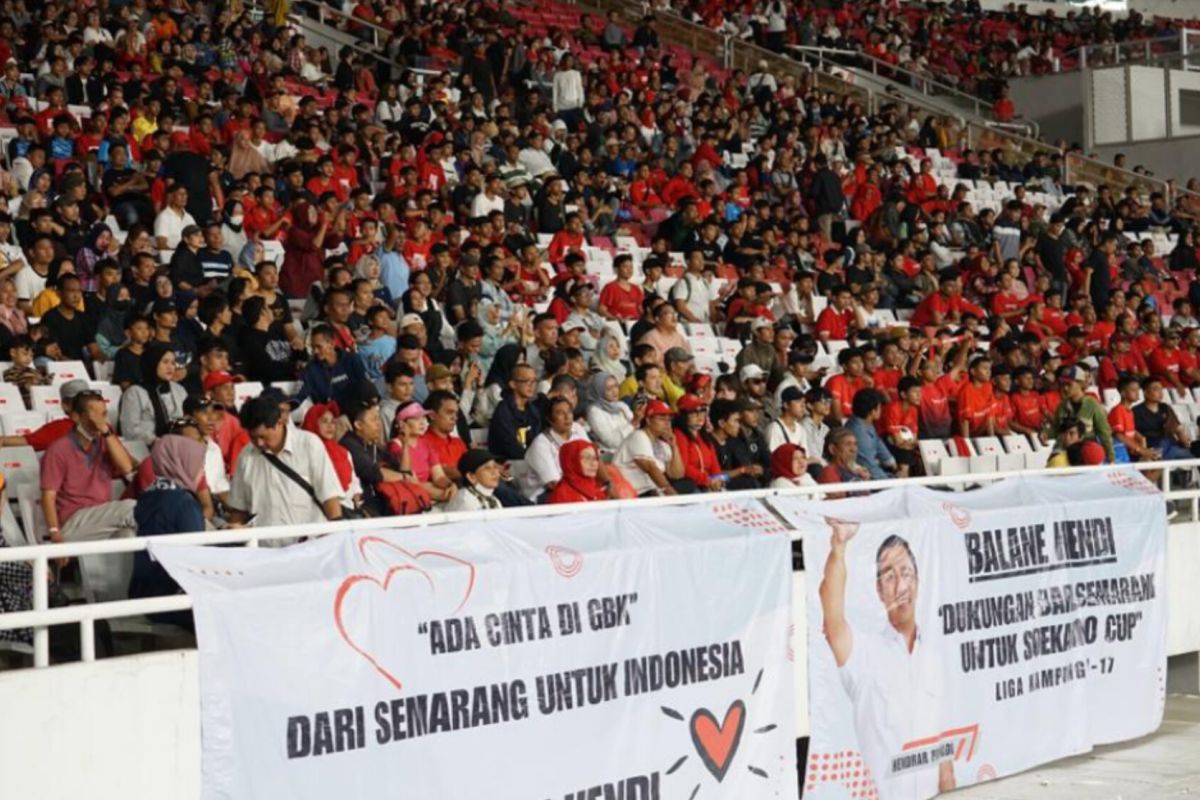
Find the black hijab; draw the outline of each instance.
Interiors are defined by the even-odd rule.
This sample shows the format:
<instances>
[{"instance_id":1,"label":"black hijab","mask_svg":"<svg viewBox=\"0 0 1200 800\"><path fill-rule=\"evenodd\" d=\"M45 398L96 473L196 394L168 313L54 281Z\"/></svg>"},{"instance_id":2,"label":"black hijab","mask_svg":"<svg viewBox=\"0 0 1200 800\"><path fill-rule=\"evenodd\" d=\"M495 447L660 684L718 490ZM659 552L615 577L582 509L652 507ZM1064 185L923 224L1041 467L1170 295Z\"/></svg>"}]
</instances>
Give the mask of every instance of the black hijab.
<instances>
[{"instance_id":1,"label":"black hijab","mask_svg":"<svg viewBox=\"0 0 1200 800\"><path fill-rule=\"evenodd\" d=\"M159 364L166 355L175 351L166 343L154 341L147 344L140 360L142 386L148 393L155 418L155 437L163 436L168 432L170 421L162 400L162 394L169 394L171 390L171 382L159 380L157 373Z\"/></svg>"}]
</instances>

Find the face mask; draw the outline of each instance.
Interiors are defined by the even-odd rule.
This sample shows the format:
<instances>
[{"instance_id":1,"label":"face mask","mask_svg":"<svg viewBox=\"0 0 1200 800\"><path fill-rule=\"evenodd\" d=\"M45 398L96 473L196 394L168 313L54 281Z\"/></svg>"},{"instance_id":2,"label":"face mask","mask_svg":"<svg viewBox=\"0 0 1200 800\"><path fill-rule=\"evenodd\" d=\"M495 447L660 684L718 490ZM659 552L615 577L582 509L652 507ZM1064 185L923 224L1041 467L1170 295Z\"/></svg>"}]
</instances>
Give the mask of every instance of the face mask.
<instances>
[{"instance_id":1,"label":"face mask","mask_svg":"<svg viewBox=\"0 0 1200 800\"><path fill-rule=\"evenodd\" d=\"M492 496L494 493L494 487L487 487L479 483L472 484L475 491L484 496Z\"/></svg>"},{"instance_id":2,"label":"face mask","mask_svg":"<svg viewBox=\"0 0 1200 800\"><path fill-rule=\"evenodd\" d=\"M230 224L237 226L242 224L244 217L240 215L234 215L229 218Z\"/></svg>"}]
</instances>

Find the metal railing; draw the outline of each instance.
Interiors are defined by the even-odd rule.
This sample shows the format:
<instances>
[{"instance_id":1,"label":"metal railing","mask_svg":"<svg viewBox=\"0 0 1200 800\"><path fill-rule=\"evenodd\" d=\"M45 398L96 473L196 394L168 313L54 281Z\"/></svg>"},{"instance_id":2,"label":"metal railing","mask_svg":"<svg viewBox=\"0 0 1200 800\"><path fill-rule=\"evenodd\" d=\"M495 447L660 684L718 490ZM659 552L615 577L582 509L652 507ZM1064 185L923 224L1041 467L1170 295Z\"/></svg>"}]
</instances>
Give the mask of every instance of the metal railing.
<instances>
[{"instance_id":1,"label":"metal railing","mask_svg":"<svg viewBox=\"0 0 1200 800\"><path fill-rule=\"evenodd\" d=\"M148 549L149 538L135 538L64 544L50 544L0 549L0 562L23 562L32 564L33 610L0 615L0 630L33 629L33 661L36 668L49 666L49 626L69 624L80 625L80 651L83 662L95 660L95 621L190 609L192 600L184 595L70 605L52 609L48 607L49 565L61 559L85 556L130 554ZM239 544L251 547L275 540L318 537L356 530L398 530L429 527L446 523L521 518L553 518L578 512L581 504L560 505L332 522L306 525L254 528L153 537L156 544L209 546ZM1189 501L1192 520L1200 520L1200 489L1172 489L1171 470L1200 468L1200 458L1191 460L1073 468L1013 471L884 480L867 483L831 484L783 489L769 489L730 493L734 498L763 500L774 497L805 497L816 500L837 493L871 491L902 486L921 486L961 490L1019 476L1063 476L1088 472L1133 469L1143 472L1161 470L1160 486L1166 501ZM712 501L717 498L710 494L606 502L605 508L615 508L685 505Z\"/></svg>"},{"instance_id":2,"label":"metal railing","mask_svg":"<svg viewBox=\"0 0 1200 800\"><path fill-rule=\"evenodd\" d=\"M363 43L363 47L354 47L360 52L365 52L367 43L377 51L382 49L394 34L392 30L366 20L347 14L336 8L318 0L293 0L291 17L301 16L313 19L328 27L333 28L354 37ZM358 31L370 32L370 39L363 39L358 36ZM388 58L382 56L377 52L372 52L373 57L388 63Z\"/></svg>"},{"instance_id":3,"label":"metal railing","mask_svg":"<svg viewBox=\"0 0 1200 800\"><path fill-rule=\"evenodd\" d=\"M1024 120L1010 123L995 123L991 102L939 80L931 74L915 72L905 67L892 64L862 51L797 45L788 45L787 49L802 59L814 60L820 69L837 67L857 69L869 74L882 82L887 82L916 92L930 99L948 99L955 102L945 107L946 112L959 116L962 111L968 110L977 118L988 121L992 125L998 124L1032 138L1037 138L1040 130L1036 122Z\"/></svg>"},{"instance_id":4,"label":"metal railing","mask_svg":"<svg viewBox=\"0 0 1200 800\"><path fill-rule=\"evenodd\" d=\"M1164 56L1186 54L1189 50L1190 39L1188 29L1182 29L1176 33L1168 36L1120 42L1090 44L1063 53L1063 59L1074 59L1073 68L1060 70L1066 72L1086 69L1129 64L1148 63Z\"/></svg>"}]
</instances>

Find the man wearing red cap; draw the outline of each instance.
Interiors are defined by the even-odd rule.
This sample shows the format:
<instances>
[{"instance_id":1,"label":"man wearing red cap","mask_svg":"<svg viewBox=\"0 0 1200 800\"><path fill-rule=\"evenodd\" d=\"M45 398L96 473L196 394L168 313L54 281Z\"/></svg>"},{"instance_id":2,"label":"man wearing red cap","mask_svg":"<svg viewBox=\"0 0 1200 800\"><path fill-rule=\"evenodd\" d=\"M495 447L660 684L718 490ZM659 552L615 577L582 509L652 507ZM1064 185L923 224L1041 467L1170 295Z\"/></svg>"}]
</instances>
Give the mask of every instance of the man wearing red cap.
<instances>
[{"instance_id":1,"label":"man wearing red cap","mask_svg":"<svg viewBox=\"0 0 1200 800\"><path fill-rule=\"evenodd\" d=\"M684 466L672 432L670 407L662 400L650 400L647 404L642 427L629 435L618 449L613 462L639 496L674 495L682 491L694 491L694 487L682 480L684 476Z\"/></svg>"}]
</instances>

